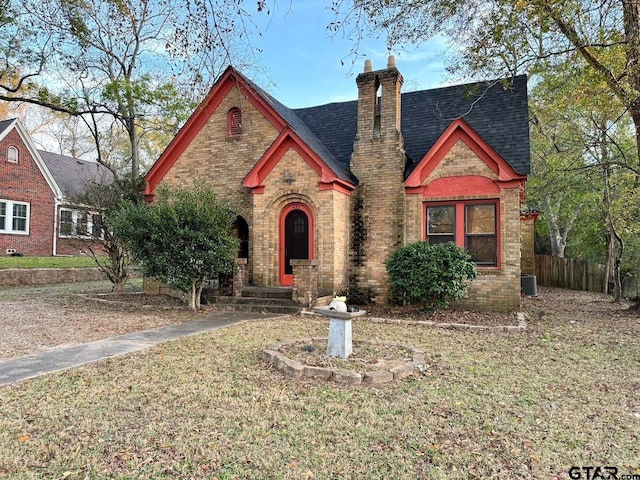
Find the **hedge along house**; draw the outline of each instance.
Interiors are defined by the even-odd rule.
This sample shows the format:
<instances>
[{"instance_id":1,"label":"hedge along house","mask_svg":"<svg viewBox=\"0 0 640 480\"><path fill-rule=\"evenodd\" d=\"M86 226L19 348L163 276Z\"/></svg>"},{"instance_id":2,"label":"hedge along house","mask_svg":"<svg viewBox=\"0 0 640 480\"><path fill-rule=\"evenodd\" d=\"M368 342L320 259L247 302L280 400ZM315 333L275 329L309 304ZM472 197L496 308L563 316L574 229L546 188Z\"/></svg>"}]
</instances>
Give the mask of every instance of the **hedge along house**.
<instances>
[{"instance_id":1,"label":"hedge along house","mask_svg":"<svg viewBox=\"0 0 640 480\"><path fill-rule=\"evenodd\" d=\"M470 285L469 294L459 305L465 308L509 310L520 308L521 232L520 210L530 163L526 79L523 75L506 81L457 86L401 94L403 79L391 56L386 69L373 71L369 60L357 78L358 100L293 110L287 108L233 68L228 68L148 173L146 193L150 202L161 182L173 187L189 187L198 177L229 201L238 215L238 233L245 243L240 255L247 258L247 282L256 286L290 286L299 278L317 280L317 290L329 293L346 290L353 296L366 296L378 303L390 298L384 261L399 247L422 239L431 242L453 241L471 252L480 274Z\"/></svg>"}]
</instances>

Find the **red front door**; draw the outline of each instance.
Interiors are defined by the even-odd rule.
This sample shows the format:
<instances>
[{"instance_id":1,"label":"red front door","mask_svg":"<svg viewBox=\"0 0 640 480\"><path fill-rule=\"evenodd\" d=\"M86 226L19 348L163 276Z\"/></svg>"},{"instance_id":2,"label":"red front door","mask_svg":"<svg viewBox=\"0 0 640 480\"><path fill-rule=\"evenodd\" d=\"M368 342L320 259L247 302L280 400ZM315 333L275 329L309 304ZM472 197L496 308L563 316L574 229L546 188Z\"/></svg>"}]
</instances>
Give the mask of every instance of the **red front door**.
<instances>
[{"instance_id":1,"label":"red front door","mask_svg":"<svg viewBox=\"0 0 640 480\"><path fill-rule=\"evenodd\" d=\"M280 223L280 284L287 286L293 284L293 269L290 263L291 259L309 259L313 258L313 223L310 209L306 205L299 203L295 203L287 206L282 213Z\"/></svg>"}]
</instances>

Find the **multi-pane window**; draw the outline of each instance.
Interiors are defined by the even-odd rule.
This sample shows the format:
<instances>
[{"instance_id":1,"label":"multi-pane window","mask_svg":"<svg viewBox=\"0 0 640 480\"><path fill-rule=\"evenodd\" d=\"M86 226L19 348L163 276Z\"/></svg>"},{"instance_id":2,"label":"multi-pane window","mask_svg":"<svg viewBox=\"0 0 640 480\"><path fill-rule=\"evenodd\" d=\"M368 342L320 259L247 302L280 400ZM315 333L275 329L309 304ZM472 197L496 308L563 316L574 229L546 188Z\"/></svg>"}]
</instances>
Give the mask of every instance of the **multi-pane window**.
<instances>
[{"instance_id":1,"label":"multi-pane window","mask_svg":"<svg viewBox=\"0 0 640 480\"><path fill-rule=\"evenodd\" d=\"M494 266L497 264L496 213L496 204L480 204L476 205L465 205L466 220L465 224L466 232L465 245L467 249L471 254L473 261L479 265Z\"/></svg>"},{"instance_id":2,"label":"multi-pane window","mask_svg":"<svg viewBox=\"0 0 640 480\"><path fill-rule=\"evenodd\" d=\"M429 243L442 243L450 241L468 250L474 262L480 266L497 266L498 259L497 220L497 202L488 203L466 202L461 201L444 204L428 204L426 208L426 238Z\"/></svg>"},{"instance_id":3,"label":"multi-pane window","mask_svg":"<svg viewBox=\"0 0 640 480\"><path fill-rule=\"evenodd\" d=\"M104 234L104 230L103 219L101 215L95 213L91 215L92 229L92 236L96 238L103 238Z\"/></svg>"},{"instance_id":4,"label":"multi-pane window","mask_svg":"<svg viewBox=\"0 0 640 480\"><path fill-rule=\"evenodd\" d=\"M0 200L0 233L26 234L29 233L29 217L30 211L29 204L24 202L16 202L8 200Z\"/></svg>"},{"instance_id":5,"label":"multi-pane window","mask_svg":"<svg viewBox=\"0 0 640 480\"><path fill-rule=\"evenodd\" d=\"M9 146L7 152L7 161L11 163L18 163L19 157L19 152L17 148L13 146Z\"/></svg>"},{"instance_id":6,"label":"multi-pane window","mask_svg":"<svg viewBox=\"0 0 640 480\"><path fill-rule=\"evenodd\" d=\"M70 210L61 210L60 217L60 224L59 228L60 236L72 236L74 231L73 226L73 212Z\"/></svg>"},{"instance_id":7,"label":"multi-pane window","mask_svg":"<svg viewBox=\"0 0 640 480\"><path fill-rule=\"evenodd\" d=\"M61 237L91 237L102 238L102 221L99 214L83 211L64 209L60 210L59 233Z\"/></svg>"},{"instance_id":8,"label":"multi-pane window","mask_svg":"<svg viewBox=\"0 0 640 480\"><path fill-rule=\"evenodd\" d=\"M77 212L76 229L76 235L81 236L88 236L89 232L88 225L89 221L88 220L88 216L86 212Z\"/></svg>"},{"instance_id":9,"label":"multi-pane window","mask_svg":"<svg viewBox=\"0 0 640 480\"><path fill-rule=\"evenodd\" d=\"M435 206L427 208L427 237L430 243L436 243L455 242L455 206L451 205L445 206Z\"/></svg>"},{"instance_id":10,"label":"multi-pane window","mask_svg":"<svg viewBox=\"0 0 640 480\"><path fill-rule=\"evenodd\" d=\"M27 228L27 218L28 220L27 204L19 203L14 203L13 206L12 229L14 231L26 232Z\"/></svg>"}]
</instances>

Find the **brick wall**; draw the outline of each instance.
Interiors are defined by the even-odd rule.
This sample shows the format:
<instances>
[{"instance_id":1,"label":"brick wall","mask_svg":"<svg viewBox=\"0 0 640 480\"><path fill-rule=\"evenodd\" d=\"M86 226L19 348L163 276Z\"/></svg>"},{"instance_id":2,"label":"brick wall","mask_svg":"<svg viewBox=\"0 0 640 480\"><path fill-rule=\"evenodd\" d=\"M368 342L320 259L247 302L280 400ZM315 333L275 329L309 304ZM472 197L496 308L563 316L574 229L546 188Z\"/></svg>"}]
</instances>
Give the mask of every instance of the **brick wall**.
<instances>
[{"instance_id":1,"label":"brick wall","mask_svg":"<svg viewBox=\"0 0 640 480\"><path fill-rule=\"evenodd\" d=\"M523 274L535 275L535 255L534 251L535 233L534 228L537 215L521 216L521 270Z\"/></svg>"},{"instance_id":2,"label":"brick wall","mask_svg":"<svg viewBox=\"0 0 640 480\"><path fill-rule=\"evenodd\" d=\"M520 309L520 259L521 253L520 224L520 188L502 188L499 194L500 235L499 268L478 268L478 276L469 286L467 298L461 300L453 306L460 308L510 311ZM477 175L486 177L496 181L498 176L462 141L458 141L446 155L425 181L426 184L441 178L469 175ZM424 199L419 195L407 195L407 210L412 216L413 221L407 220L407 241L424 240ZM428 201L455 200L496 199L496 195L471 195L456 197L429 198Z\"/></svg>"},{"instance_id":3,"label":"brick wall","mask_svg":"<svg viewBox=\"0 0 640 480\"><path fill-rule=\"evenodd\" d=\"M388 300L388 279L384 263L391 253L405 243L404 228L405 211L404 188L404 172L405 160L402 135L399 128L400 102L400 89L403 79L396 67L378 71L361 73L357 78L358 92L358 128L352 158L352 171L360 181L357 194L352 197L352 214L353 237L349 277L351 290L359 296L370 296L374 302L383 303ZM375 116L379 93L381 97L379 127L376 123Z\"/></svg>"},{"instance_id":4,"label":"brick wall","mask_svg":"<svg viewBox=\"0 0 640 480\"><path fill-rule=\"evenodd\" d=\"M250 284L260 286L279 285L280 215L289 203L300 202L311 208L314 224L314 258L319 262L320 291L333 291L346 283L346 274L349 215L349 196L336 191L319 189L319 176L295 150L289 150L264 180L264 193L252 194L241 182L275 140L279 133L260 111L251 104L237 88L232 88L188 147L165 176L162 182L173 187L191 187L195 178L200 178L218 194L228 200L232 208L245 219L249 227L248 275ZM243 134L236 137L228 137L227 112L234 107L241 108L243 119Z\"/></svg>"},{"instance_id":5,"label":"brick wall","mask_svg":"<svg viewBox=\"0 0 640 480\"><path fill-rule=\"evenodd\" d=\"M17 130L13 128L0 142L0 199L26 202L30 203L29 235L0 233L0 254L4 254L7 249L14 249L26 255L37 255L44 256L53 254L53 230L55 202L53 193ZM15 146L19 152L19 163L11 163L7 161L7 150L9 146Z\"/></svg>"},{"instance_id":6,"label":"brick wall","mask_svg":"<svg viewBox=\"0 0 640 480\"><path fill-rule=\"evenodd\" d=\"M319 287L321 291L334 291L346 283L346 275L349 215L349 196L333 190L319 190L319 175L293 150L289 150L264 180L264 193L254 195L254 236L253 240L254 274L253 280L255 285L278 285L279 281L280 224L282 211L287 205L298 202L307 205L312 212L314 231L314 258L318 263Z\"/></svg>"}]
</instances>

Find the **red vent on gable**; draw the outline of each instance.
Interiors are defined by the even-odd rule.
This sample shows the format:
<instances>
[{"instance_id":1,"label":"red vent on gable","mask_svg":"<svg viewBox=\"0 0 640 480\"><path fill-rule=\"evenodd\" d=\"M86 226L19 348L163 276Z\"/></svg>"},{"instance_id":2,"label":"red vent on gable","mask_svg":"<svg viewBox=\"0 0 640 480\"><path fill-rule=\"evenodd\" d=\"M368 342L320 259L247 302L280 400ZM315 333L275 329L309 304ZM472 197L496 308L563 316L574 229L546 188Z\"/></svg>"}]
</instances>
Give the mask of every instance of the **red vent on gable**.
<instances>
[{"instance_id":1,"label":"red vent on gable","mask_svg":"<svg viewBox=\"0 0 640 480\"><path fill-rule=\"evenodd\" d=\"M242 112L239 108L235 108L230 109L228 113L228 136L238 136L242 135L243 131L242 124Z\"/></svg>"}]
</instances>

